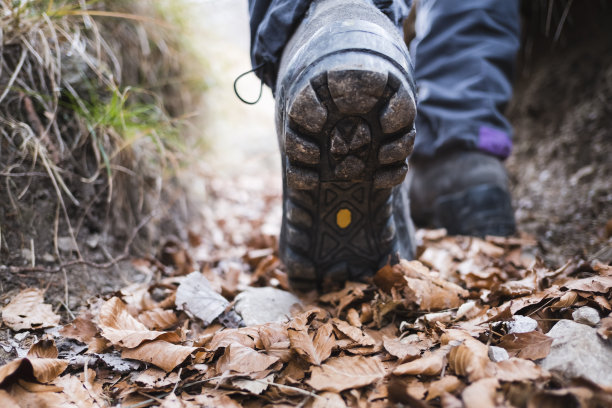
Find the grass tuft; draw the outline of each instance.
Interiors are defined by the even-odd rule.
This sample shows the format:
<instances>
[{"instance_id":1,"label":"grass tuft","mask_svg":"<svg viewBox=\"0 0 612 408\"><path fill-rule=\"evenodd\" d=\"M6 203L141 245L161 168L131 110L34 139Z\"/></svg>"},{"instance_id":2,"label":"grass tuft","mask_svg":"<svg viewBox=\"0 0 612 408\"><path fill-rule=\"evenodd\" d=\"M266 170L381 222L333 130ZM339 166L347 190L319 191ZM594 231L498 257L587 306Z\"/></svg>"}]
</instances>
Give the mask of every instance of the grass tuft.
<instances>
[{"instance_id":1,"label":"grass tuft","mask_svg":"<svg viewBox=\"0 0 612 408\"><path fill-rule=\"evenodd\" d=\"M200 95L204 85L196 70L196 58L183 41L186 20L177 1L130 0L121 2L72 0L0 0L0 192L9 197L0 206L0 253L14 254L31 235L45 236L34 228L34 219L50 218L37 213L43 195L50 209L61 209L63 228L76 243L83 227L119 236L127 236L135 226L161 203L167 183L188 153L187 120L198 108Z\"/></svg>"}]
</instances>

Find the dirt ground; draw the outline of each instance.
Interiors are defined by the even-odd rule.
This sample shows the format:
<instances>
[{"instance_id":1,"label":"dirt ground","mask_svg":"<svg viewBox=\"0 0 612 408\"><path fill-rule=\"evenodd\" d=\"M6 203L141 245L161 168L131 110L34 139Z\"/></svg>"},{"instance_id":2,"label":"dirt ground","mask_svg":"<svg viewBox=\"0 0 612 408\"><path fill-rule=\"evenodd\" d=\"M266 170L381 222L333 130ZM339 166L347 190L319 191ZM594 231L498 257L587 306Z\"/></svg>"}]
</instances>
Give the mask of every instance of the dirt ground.
<instances>
[{"instance_id":1,"label":"dirt ground","mask_svg":"<svg viewBox=\"0 0 612 408\"><path fill-rule=\"evenodd\" d=\"M536 236L539 243L539 254L552 266L558 266L574 257L589 259L598 258L607 263L612 261L612 111L612 30L608 24L599 24L591 18L576 14L573 22L565 28L563 42L551 43L550 39L536 45L524 59L520 67L520 74L508 114L515 128L515 147L508 164L512 182L516 214L519 228ZM604 8L599 15L602 21L610 18L612 10Z\"/></svg>"}]
</instances>

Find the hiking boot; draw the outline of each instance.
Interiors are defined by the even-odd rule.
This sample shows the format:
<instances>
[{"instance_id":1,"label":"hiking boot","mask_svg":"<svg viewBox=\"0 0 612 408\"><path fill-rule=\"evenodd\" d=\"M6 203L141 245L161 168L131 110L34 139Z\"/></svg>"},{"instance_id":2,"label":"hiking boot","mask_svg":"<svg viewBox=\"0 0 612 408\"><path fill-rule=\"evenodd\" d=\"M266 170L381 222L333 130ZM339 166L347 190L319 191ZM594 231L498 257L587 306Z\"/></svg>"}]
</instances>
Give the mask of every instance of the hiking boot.
<instances>
[{"instance_id":1,"label":"hiking boot","mask_svg":"<svg viewBox=\"0 0 612 408\"><path fill-rule=\"evenodd\" d=\"M279 246L281 257L287 268L290 282L295 289L330 288L330 284L362 279L372 275L387 262L397 262L399 257L411 259L414 254L414 230L409 214L407 190L401 186L408 169L406 159L412 149L415 134L414 121L416 110L411 65L407 49L397 28L369 1L315 0L304 20L285 49L281 62L276 90L276 126L282 158L284 197L283 219Z\"/></svg>"},{"instance_id":2,"label":"hiking boot","mask_svg":"<svg viewBox=\"0 0 612 408\"><path fill-rule=\"evenodd\" d=\"M516 229L506 171L501 161L496 157L477 151L456 151L431 159L420 159L411 163L411 173L409 177L411 211L415 222L418 226L444 228L452 235L466 235L482 237L489 235L500 236L513 235Z\"/></svg>"}]
</instances>

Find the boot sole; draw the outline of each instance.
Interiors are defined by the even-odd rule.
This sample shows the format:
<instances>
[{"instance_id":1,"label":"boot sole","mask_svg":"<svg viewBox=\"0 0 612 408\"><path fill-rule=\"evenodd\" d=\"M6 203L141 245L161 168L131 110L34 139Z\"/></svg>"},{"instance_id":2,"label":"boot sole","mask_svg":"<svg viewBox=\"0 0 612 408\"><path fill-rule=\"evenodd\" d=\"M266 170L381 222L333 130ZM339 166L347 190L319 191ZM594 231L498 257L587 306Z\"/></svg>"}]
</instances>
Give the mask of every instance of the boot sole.
<instances>
[{"instance_id":1,"label":"boot sole","mask_svg":"<svg viewBox=\"0 0 612 408\"><path fill-rule=\"evenodd\" d=\"M284 151L285 188L283 225L281 232L281 255L287 268L290 282L295 289L319 289L335 282L362 279L373 274L400 249L393 212L393 190L403 182L408 169L406 159L412 150L414 139L415 100L404 71L391 61L377 55L351 51L325 57L300 75L288 93L281 146Z\"/></svg>"}]
</instances>

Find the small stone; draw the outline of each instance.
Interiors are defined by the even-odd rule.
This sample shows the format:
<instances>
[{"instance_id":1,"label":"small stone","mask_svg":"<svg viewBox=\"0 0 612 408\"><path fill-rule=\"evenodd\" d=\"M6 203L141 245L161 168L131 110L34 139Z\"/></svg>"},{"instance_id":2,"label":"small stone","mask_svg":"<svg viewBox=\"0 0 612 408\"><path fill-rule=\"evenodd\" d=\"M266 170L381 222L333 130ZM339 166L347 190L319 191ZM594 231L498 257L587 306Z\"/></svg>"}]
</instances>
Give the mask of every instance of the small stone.
<instances>
[{"instance_id":1,"label":"small stone","mask_svg":"<svg viewBox=\"0 0 612 408\"><path fill-rule=\"evenodd\" d=\"M509 334L516 333L526 333L534 331L539 327L537 321L529 317L518 315L512 317L514 320L507 323L508 331Z\"/></svg>"},{"instance_id":2,"label":"small stone","mask_svg":"<svg viewBox=\"0 0 612 408\"><path fill-rule=\"evenodd\" d=\"M541 365L544 369L558 373L569 380L580 377L585 378L601 386L612 387L612 371L609 364L612 360L612 347L598 337L596 329L573 321L564 319L557 322L547 334L554 339L549 355L542 361Z\"/></svg>"},{"instance_id":3,"label":"small stone","mask_svg":"<svg viewBox=\"0 0 612 408\"><path fill-rule=\"evenodd\" d=\"M496 362L500 362L509 359L509 355L507 351L503 348L495 346L490 346L488 351L488 355L491 361Z\"/></svg>"},{"instance_id":4,"label":"small stone","mask_svg":"<svg viewBox=\"0 0 612 408\"><path fill-rule=\"evenodd\" d=\"M289 292L274 288L268 287L260 288L249 288L236 296L235 301L234 309L238 314L242 316L243 322L246 326L250 326L274 322L285 322L290 318L293 306L301 303L299 299Z\"/></svg>"},{"instance_id":5,"label":"small stone","mask_svg":"<svg viewBox=\"0 0 612 408\"><path fill-rule=\"evenodd\" d=\"M13 336L15 340L19 341L19 342L25 339L29 335L29 331L24 331L26 332L21 332L16 334Z\"/></svg>"},{"instance_id":6,"label":"small stone","mask_svg":"<svg viewBox=\"0 0 612 408\"><path fill-rule=\"evenodd\" d=\"M59 237L57 240L57 244L60 251L68 253L71 252L77 252L78 250L77 244L75 242L71 237Z\"/></svg>"},{"instance_id":7,"label":"small stone","mask_svg":"<svg viewBox=\"0 0 612 408\"><path fill-rule=\"evenodd\" d=\"M572 317L575 322L585 324L591 326L596 326L600 321L600 317L598 311L595 309L587 306L583 306L576 310L572 313Z\"/></svg>"}]
</instances>

